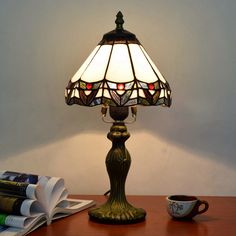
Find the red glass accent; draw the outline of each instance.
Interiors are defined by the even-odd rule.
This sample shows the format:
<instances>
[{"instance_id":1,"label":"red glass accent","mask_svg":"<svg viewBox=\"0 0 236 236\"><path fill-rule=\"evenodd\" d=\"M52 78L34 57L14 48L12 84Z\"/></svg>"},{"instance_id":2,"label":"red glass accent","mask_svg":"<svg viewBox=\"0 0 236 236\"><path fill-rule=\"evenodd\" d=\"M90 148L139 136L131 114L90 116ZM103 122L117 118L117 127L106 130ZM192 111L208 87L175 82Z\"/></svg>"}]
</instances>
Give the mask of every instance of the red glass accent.
<instances>
[{"instance_id":1,"label":"red glass accent","mask_svg":"<svg viewBox=\"0 0 236 236\"><path fill-rule=\"evenodd\" d=\"M124 84L118 84L117 86L118 90L124 90L125 87Z\"/></svg>"},{"instance_id":2,"label":"red glass accent","mask_svg":"<svg viewBox=\"0 0 236 236\"><path fill-rule=\"evenodd\" d=\"M155 87L153 83L149 84L148 85L149 90L154 90Z\"/></svg>"},{"instance_id":3,"label":"red glass accent","mask_svg":"<svg viewBox=\"0 0 236 236\"><path fill-rule=\"evenodd\" d=\"M87 83L86 86L86 87L88 90L92 89L92 84L91 83Z\"/></svg>"}]
</instances>

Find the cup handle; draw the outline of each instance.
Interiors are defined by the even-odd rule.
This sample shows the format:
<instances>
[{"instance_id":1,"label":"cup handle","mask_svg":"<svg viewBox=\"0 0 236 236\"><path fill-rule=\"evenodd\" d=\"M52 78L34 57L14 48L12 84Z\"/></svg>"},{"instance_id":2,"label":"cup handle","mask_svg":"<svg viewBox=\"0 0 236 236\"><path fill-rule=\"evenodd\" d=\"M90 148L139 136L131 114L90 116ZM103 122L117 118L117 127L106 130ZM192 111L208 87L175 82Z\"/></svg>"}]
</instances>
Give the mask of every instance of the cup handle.
<instances>
[{"instance_id":1,"label":"cup handle","mask_svg":"<svg viewBox=\"0 0 236 236\"><path fill-rule=\"evenodd\" d=\"M197 214L201 214L207 211L209 207L209 205L207 201L202 200L198 200L198 210ZM204 208L203 209L199 211L199 207L202 205L204 205Z\"/></svg>"}]
</instances>

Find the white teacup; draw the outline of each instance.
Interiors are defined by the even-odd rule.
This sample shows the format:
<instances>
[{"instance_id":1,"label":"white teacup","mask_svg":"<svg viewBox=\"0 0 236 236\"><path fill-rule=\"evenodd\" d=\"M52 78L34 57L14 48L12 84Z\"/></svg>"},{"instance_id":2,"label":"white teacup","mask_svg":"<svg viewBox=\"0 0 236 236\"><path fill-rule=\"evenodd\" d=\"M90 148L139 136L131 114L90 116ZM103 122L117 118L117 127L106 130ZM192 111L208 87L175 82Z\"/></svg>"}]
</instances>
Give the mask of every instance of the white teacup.
<instances>
[{"instance_id":1,"label":"white teacup","mask_svg":"<svg viewBox=\"0 0 236 236\"><path fill-rule=\"evenodd\" d=\"M209 206L208 202L201 200L194 196L178 195L171 195L173 196L169 196L166 198L167 202L167 210L170 216L171 216L176 219L190 219L198 214L201 214L207 211L209 207ZM201 209L199 209L201 205L204 205L204 208L200 210Z\"/></svg>"}]
</instances>

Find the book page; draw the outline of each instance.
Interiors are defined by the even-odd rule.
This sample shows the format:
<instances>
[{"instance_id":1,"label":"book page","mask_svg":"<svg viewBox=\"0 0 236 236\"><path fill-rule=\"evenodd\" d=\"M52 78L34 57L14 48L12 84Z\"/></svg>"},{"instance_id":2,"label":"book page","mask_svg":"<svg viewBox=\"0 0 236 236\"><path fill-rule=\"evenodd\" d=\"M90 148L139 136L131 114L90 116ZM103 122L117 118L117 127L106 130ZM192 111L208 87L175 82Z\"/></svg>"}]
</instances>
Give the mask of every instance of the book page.
<instances>
[{"instance_id":1,"label":"book page","mask_svg":"<svg viewBox=\"0 0 236 236\"><path fill-rule=\"evenodd\" d=\"M38 199L40 203L41 203L44 210L47 214L49 216L54 207L57 205L58 201L65 200L68 194L67 190L65 190L64 184L64 180L61 178L54 177L48 178L50 179L44 178L40 179L39 184L40 185L42 185L42 189L38 194Z\"/></svg>"},{"instance_id":2,"label":"book page","mask_svg":"<svg viewBox=\"0 0 236 236\"><path fill-rule=\"evenodd\" d=\"M67 206L60 207L60 205L55 208L54 209L52 213L52 220L58 219L81 211L93 206L96 204L93 200L87 200L75 199L67 198Z\"/></svg>"},{"instance_id":3,"label":"book page","mask_svg":"<svg viewBox=\"0 0 236 236\"><path fill-rule=\"evenodd\" d=\"M1 226L0 224L0 235L3 236L14 236L18 235L18 234L20 230L19 228L14 228L5 226Z\"/></svg>"},{"instance_id":4,"label":"book page","mask_svg":"<svg viewBox=\"0 0 236 236\"><path fill-rule=\"evenodd\" d=\"M46 220L46 219L45 215L41 215L35 218L29 219L29 221L25 221L25 223L23 223L21 222L20 225L23 225L23 228L15 227L13 223L13 226L4 226L0 225L0 235L3 236L19 236L27 234L33 231L42 225L45 224ZM19 220L21 221L23 220Z\"/></svg>"},{"instance_id":5,"label":"book page","mask_svg":"<svg viewBox=\"0 0 236 236\"><path fill-rule=\"evenodd\" d=\"M36 200L33 200L28 199L24 200L22 204L20 209L21 215L26 216L33 217L38 215L42 213L43 211L43 210L40 203Z\"/></svg>"},{"instance_id":6,"label":"book page","mask_svg":"<svg viewBox=\"0 0 236 236\"><path fill-rule=\"evenodd\" d=\"M28 228L35 222L39 220L39 218L42 218L42 216L45 220L45 214L42 213L35 217L18 216L14 215L8 215L0 214L1 225L3 226L7 226L19 228Z\"/></svg>"}]
</instances>

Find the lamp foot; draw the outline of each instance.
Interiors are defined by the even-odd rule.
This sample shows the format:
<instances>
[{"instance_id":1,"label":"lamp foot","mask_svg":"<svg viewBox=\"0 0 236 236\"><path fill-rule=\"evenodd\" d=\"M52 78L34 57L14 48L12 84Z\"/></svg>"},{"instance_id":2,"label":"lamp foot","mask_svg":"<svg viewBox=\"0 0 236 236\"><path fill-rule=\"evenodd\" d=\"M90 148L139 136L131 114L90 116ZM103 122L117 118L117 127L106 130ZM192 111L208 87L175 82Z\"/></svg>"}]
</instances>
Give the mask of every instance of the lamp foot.
<instances>
[{"instance_id":1,"label":"lamp foot","mask_svg":"<svg viewBox=\"0 0 236 236\"><path fill-rule=\"evenodd\" d=\"M90 218L90 220L100 223L111 224L130 224L137 223L141 222L145 220L146 213L144 209L140 208L136 208L131 205L127 202L120 203L116 202L112 203L108 202L95 209L91 209L88 213Z\"/></svg>"}]
</instances>

